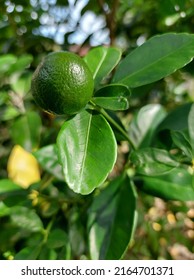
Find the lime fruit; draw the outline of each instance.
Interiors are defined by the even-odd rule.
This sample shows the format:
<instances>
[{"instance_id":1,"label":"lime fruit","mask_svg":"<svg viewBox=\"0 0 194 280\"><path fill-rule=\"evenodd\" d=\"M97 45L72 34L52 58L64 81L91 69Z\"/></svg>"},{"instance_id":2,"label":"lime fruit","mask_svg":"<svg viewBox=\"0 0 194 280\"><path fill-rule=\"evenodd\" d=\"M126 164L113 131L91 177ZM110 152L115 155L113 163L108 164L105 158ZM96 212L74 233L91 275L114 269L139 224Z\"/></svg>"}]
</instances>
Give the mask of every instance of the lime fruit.
<instances>
[{"instance_id":1,"label":"lime fruit","mask_svg":"<svg viewBox=\"0 0 194 280\"><path fill-rule=\"evenodd\" d=\"M70 115L78 113L82 108L84 108L93 95L94 83L92 75L89 68L82 58L77 55L73 53L62 51L51 53L44 58L35 71L32 78L31 91L36 103L44 110L50 113L61 115Z\"/></svg>"}]
</instances>

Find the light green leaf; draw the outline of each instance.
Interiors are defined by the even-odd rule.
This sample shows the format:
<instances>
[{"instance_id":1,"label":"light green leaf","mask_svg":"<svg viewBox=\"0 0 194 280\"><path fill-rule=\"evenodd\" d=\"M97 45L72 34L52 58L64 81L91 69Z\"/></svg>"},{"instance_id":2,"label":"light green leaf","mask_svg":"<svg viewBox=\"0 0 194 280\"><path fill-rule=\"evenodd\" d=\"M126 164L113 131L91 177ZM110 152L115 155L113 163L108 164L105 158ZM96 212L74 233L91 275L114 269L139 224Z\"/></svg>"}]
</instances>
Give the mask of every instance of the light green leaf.
<instances>
[{"instance_id":1,"label":"light green leaf","mask_svg":"<svg viewBox=\"0 0 194 280\"><path fill-rule=\"evenodd\" d=\"M139 174L151 176L156 176L164 174L170 171L179 165L179 163L173 159L173 157L165 150L163 150L155 148L145 148L137 151L133 151L131 155L130 159L133 163L135 165L137 174Z\"/></svg>"},{"instance_id":2,"label":"light green leaf","mask_svg":"<svg viewBox=\"0 0 194 280\"><path fill-rule=\"evenodd\" d=\"M140 109L138 113L135 117L130 124L129 129L129 136L135 147L138 148L146 147L150 145L152 140L153 135L161 121L163 120L166 115L166 113L164 109L161 105L157 104L152 104L144 106Z\"/></svg>"},{"instance_id":3,"label":"light green leaf","mask_svg":"<svg viewBox=\"0 0 194 280\"><path fill-rule=\"evenodd\" d=\"M95 86L98 87L103 80L114 68L118 63L120 60L121 56L121 52L119 49L112 47L104 47L100 46L91 50L84 58L84 59L91 71L93 75L93 77L95 81Z\"/></svg>"},{"instance_id":4,"label":"light green leaf","mask_svg":"<svg viewBox=\"0 0 194 280\"><path fill-rule=\"evenodd\" d=\"M119 176L106 187L98 196L94 197L94 200L89 211L88 226L89 242L90 254L92 259L98 259L117 260L121 258L127 248L132 237L135 225L136 211L136 194L132 185L128 177L123 176Z\"/></svg>"},{"instance_id":5,"label":"light green leaf","mask_svg":"<svg viewBox=\"0 0 194 280\"><path fill-rule=\"evenodd\" d=\"M16 63L17 59L17 57L11 54L8 54L0 56L0 75L5 73L10 69L12 65Z\"/></svg>"},{"instance_id":6,"label":"light green leaf","mask_svg":"<svg viewBox=\"0 0 194 280\"><path fill-rule=\"evenodd\" d=\"M33 56L29 54L24 54L26 55L23 55L17 58L17 59L16 63L12 64L9 69L8 72L8 74L11 74L17 72L24 71L25 68L29 66L33 59Z\"/></svg>"},{"instance_id":7,"label":"light green leaf","mask_svg":"<svg viewBox=\"0 0 194 280\"><path fill-rule=\"evenodd\" d=\"M59 158L62 165L66 181L70 188L75 192L83 194L89 194L97 187L103 183L115 164L117 152L117 144L112 129L104 117L98 113L86 111L82 111L73 118L65 122L60 131L57 139L57 143Z\"/></svg>"},{"instance_id":8,"label":"light green leaf","mask_svg":"<svg viewBox=\"0 0 194 280\"><path fill-rule=\"evenodd\" d=\"M0 180L0 195L4 194L8 194L14 192L21 191L21 187L18 185L12 182L11 180L7 179L4 179Z\"/></svg>"},{"instance_id":9,"label":"light green leaf","mask_svg":"<svg viewBox=\"0 0 194 280\"><path fill-rule=\"evenodd\" d=\"M29 72L25 72L27 73L21 73L23 74L18 77L18 75L13 75L15 76L10 79L12 89L20 96L23 97L29 92L31 86L31 82L32 74Z\"/></svg>"},{"instance_id":10,"label":"light green leaf","mask_svg":"<svg viewBox=\"0 0 194 280\"><path fill-rule=\"evenodd\" d=\"M13 139L15 143L21 146L25 149L31 152L32 150L37 148L39 144L41 131L42 126L40 117L37 113L33 112L27 112L27 113L16 120L11 128L11 134Z\"/></svg>"},{"instance_id":11,"label":"light green leaf","mask_svg":"<svg viewBox=\"0 0 194 280\"><path fill-rule=\"evenodd\" d=\"M177 70L181 68L190 62L194 56L194 35L190 34L182 33L178 34L172 33L166 33L168 34L158 35L153 37L147 41L142 45L133 51L123 59L118 68L113 79L113 83L121 83L128 86L132 88L137 87L154 82L163 78L169 75Z\"/></svg>"},{"instance_id":12,"label":"light green leaf","mask_svg":"<svg viewBox=\"0 0 194 280\"><path fill-rule=\"evenodd\" d=\"M53 145L46 146L40 149L33 153L34 157L35 156L42 168L60 180L63 180L64 178L62 171L62 167L59 163L58 158L58 154L56 145L53 144Z\"/></svg>"}]
</instances>

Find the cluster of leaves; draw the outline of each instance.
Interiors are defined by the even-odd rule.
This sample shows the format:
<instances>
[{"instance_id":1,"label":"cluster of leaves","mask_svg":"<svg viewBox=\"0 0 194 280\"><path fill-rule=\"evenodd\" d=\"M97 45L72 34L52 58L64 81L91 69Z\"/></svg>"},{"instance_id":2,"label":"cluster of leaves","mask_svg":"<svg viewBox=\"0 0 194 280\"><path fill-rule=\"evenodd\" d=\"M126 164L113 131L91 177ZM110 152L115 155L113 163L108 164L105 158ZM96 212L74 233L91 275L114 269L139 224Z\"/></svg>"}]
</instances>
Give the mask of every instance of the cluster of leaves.
<instances>
[{"instance_id":1,"label":"cluster of leaves","mask_svg":"<svg viewBox=\"0 0 194 280\"><path fill-rule=\"evenodd\" d=\"M119 111L124 113L128 108L137 88L143 90L143 85L152 84L186 65L194 56L194 35L170 33L153 37L121 60L121 51L116 48L97 47L89 52L84 59L90 68L95 82L95 93L87 108L72 118L65 121L61 117L53 119L48 116L45 120L38 114L30 96L25 94L30 88L29 82L31 75L29 70L22 71L33 59L29 56L18 57L7 55L3 56L0 72L2 78L0 103L2 124L1 129L9 135L1 140L2 171L6 169L10 146L16 143L35 156L42 169L42 179L26 188L8 177L3 171L1 175L0 186L0 213L2 229L0 236L0 253L2 258L27 259L68 259L72 258L115 259L122 258L133 236L137 220L137 193L143 192L169 200L189 201L194 199L193 170L194 148L194 106L189 102L168 113L162 105L150 104L142 107L133 118L127 128L121 122L115 112ZM117 157L117 147L122 145L123 141L127 143L128 149L120 174L111 180L107 177L115 165Z\"/></svg>"}]
</instances>

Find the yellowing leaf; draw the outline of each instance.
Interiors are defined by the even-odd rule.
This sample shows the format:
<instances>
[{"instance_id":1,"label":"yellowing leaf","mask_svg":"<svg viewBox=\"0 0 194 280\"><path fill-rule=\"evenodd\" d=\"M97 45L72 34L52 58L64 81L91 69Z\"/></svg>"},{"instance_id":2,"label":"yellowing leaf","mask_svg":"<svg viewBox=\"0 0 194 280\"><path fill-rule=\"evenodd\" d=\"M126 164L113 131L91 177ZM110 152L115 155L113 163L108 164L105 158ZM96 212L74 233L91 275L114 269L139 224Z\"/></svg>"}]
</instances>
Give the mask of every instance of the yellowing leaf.
<instances>
[{"instance_id":1,"label":"yellowing leaf","mask_svg":"<svg viewBox=\"0 0 194 280\"><path fill-rule=\"evenodd\" d=\"M40 180L40 175L39 166L37 161L33 155L25 150L20 146L19 145L15 145L12 150L10 156L8 160L7 169L8 173L8 177L18 184L24 188L28 188L31 184L36 182Z\"/></svg>"}]
</instances>

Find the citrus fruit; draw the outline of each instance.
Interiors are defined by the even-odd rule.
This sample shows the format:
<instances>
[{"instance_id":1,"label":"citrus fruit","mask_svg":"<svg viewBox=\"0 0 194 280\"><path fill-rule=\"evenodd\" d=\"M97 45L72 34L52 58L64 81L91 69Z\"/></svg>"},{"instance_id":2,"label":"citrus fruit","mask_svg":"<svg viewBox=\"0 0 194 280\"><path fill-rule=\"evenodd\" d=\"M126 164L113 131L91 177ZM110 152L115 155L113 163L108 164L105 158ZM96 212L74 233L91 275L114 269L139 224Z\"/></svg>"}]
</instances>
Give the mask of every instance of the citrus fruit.
<instances>
[{"instance_id":1,"label":"citrus fruit","mask_svg":"<svg viewBox=\"0 0 194 280\"><path fill-rule=\"evenodd\" d=\"M51 53L44 58L35 71L32 78L31 88L32 94L34 98L36 103L44 110L50 113L62 115L70 115L78 113L82 108L84 108L93 95L94 83L92 75L87 65L82 58L77 55L73 53L62 51Z\"/></svg>"}]
</instances>

